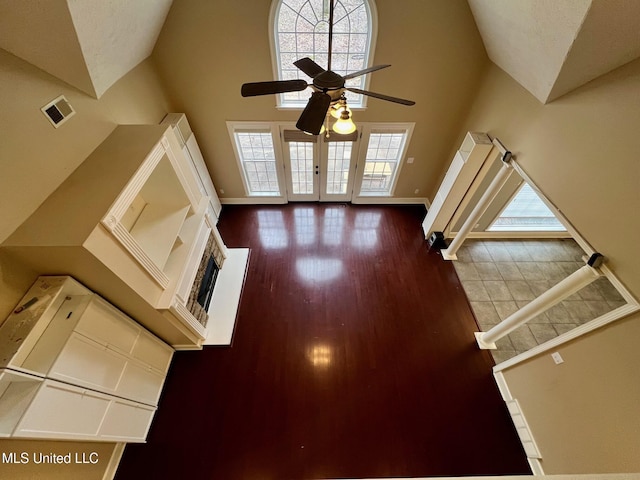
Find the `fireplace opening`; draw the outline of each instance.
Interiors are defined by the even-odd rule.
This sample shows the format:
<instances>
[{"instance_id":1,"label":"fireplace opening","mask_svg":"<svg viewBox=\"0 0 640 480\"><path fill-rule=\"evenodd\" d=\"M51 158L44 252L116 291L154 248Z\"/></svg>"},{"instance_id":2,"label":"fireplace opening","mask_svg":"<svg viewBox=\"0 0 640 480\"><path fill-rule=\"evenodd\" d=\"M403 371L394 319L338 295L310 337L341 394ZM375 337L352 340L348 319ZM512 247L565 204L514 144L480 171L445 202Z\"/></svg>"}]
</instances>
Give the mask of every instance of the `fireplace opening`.
<instances>
[{"instance_id":1,"label":"fireplace opening","mask_svg":"<svg viewBox=\"0 0 640 480\"><path fill-rule=\"evenodd\" d=\"M209 317L208 312L219 271L221 269L224 259L222 252L213 235L210 233L202 256L195 277L188 300L185 305L197 321L206 327Z\"/></svg>"},{"instance_id":2,"label":"fireplace opening","mask_svg":"<svg viewBox=\"0 0 640 480\"><path fill-rule=\"evenodd\" d=\"M207 262L205 273L202 279L197 297L197 302L204 310L208 310L209 305L211 300L215 284L219 270L213 255L211 255Z\"/></svg>"}]
</instances>

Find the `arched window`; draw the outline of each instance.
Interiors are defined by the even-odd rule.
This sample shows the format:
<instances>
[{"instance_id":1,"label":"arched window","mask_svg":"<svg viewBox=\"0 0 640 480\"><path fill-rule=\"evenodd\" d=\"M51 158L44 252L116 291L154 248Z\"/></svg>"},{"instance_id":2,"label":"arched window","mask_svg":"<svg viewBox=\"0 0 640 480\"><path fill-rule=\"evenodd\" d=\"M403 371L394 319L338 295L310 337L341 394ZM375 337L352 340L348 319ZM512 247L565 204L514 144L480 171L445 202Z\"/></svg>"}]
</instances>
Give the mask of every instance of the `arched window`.
<instances>
[{"instance_id":1,"label":"arched window","mask_svg":"<svg viewBox=\"0 0 640 480\"><path fill-rule=\"evenodd\" d=\"M328 62L328 41L330 1L335 1L332 56L332 70L342 75L360 70L369 66L373 57L373 49L375 37L376 15L373 0L274 0L272 11L272 38L274 69L278 80L302 79L312 81L304 73L294 66L293 62L307 56L326 69ZM293 92L279 95L278 106L289 107L305 107L309 97L309 90ZM347 86L366 89L368 76L364 75L347 81ZM348 97L350 107L364 107L364 97L349 92Z\"/></svg>"}]
</instances>

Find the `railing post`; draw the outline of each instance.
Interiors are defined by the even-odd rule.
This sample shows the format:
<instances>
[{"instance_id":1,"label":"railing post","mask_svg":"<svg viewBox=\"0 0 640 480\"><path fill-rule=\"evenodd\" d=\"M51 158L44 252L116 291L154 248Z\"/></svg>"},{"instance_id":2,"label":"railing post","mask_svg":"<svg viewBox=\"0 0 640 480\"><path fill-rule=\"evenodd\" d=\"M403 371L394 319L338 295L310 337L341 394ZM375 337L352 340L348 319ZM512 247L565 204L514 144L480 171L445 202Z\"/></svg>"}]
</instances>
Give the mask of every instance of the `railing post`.
<instances>
[{"instance_id":1,"label":"railing post","mask_svg":"<svg viewBox=\"0 0 640 480\"><path fill-rule=\"evenodd\" d=\"M470 232L476 224L507 180L512 170L511 161L512 157L511 152L507 151L502 156L503 163L501 168L470 214L461 227L447 249L441 249L442 257L446 260L457 260L456 253Z\"/></svg>"},{"instance_id":2,"label":"railing post","mask_svg":"<svg viewBox=\"0 0 640 480\"><path fill-rule=\"evenodd\" d=\"M486 332L476 332L475 336L480 349L497 349L495 342L507 335L536 316L562 301L597 279L602 274L598 268L603 258L601 254L595 252L585 265L573 273L529 303Z\"/></svg>"}]
</instances>

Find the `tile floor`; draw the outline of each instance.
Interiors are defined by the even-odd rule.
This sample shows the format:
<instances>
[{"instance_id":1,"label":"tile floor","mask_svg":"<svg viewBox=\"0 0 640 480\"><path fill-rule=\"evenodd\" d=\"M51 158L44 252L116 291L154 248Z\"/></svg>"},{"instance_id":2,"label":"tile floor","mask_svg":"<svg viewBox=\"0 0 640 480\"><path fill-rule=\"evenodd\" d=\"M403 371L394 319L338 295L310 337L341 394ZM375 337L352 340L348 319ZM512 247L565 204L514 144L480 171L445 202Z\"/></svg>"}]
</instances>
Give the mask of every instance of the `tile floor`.
<instances>
[{"instance_id":1,"label":"tile floor","mask_svg":"<svg viewBox=\"0 0 640 480\"><path fill-rule=\"evenodd\" d=\"M457 253L458 259L454 265L481 329L485 332L576 270L584 265L584 251L571 239L554 240L467 240ZM534 347L625 304L624 299L605 277L601 277L572 296L538 316L497 342L498 350L492 351L495 362L499 363Z\"/></svg>"}]
</instances>

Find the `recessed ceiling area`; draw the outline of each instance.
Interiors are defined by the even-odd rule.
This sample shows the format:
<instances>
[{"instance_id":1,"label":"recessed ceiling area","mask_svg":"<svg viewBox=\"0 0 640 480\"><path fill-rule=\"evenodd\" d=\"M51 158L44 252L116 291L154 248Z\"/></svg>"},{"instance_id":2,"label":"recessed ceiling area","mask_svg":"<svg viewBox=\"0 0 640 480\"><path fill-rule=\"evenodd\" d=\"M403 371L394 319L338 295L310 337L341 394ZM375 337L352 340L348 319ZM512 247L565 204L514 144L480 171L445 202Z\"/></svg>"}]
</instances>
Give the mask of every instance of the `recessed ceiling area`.
<instances>
[{"instance_id":1,"label":"recessed ceiling area","mask_svg":"<svg viewBox=\"0 0 640 480\"><path fill-rule=\"evenodd\" d=\"M126 0L19 0L0 0L0 47L88 94L97 99L118 80L151 54L173 0L134 1Z\"/></svg>"}]
</instances>

